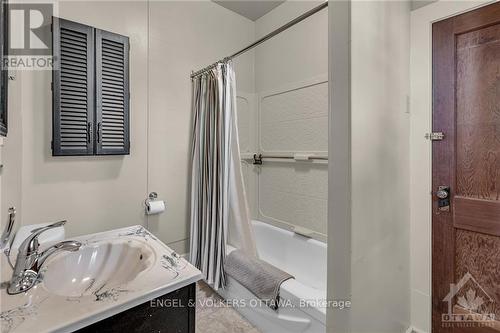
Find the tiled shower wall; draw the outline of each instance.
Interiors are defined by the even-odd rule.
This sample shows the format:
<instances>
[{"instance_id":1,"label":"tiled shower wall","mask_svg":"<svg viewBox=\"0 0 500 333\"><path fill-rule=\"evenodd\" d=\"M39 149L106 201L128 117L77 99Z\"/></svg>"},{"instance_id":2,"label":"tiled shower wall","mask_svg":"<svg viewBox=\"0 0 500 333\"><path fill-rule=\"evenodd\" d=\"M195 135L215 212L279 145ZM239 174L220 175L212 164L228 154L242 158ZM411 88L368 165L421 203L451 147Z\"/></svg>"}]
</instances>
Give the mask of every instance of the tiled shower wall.
<instances>
[{"instance_id":1,"label":"tiled shower wall","mask_svg":"<svg viewBox=\"0 0 500 333\"><path fill-rule=\"evenodd\" d=\"M318 79L309 82L299 83L289 89L281 89L274 92L260 94L259 134L260 148L265 152L319 152L326 153L328 149L328 111L328 84L326 79Z\"/></svg>"},{"instance_id":2,"label":"tiled shower wall","mask_svg":"<svg viewBox=\"0 0 500 333\"><path fill-rule=\"evenodd\" d=\"M285 153L318 153L326 155L328 148L328 83L326 74L328 69L327 50L327 11L323 11L258 47L255 52L255 93L238 92L238 117L240 143L245 181L253 218L289 229L296 226L310 230L316 238L325 240L327 229L327 163L307 161L265 160L262 166L254 166L251 160L244 159L257 151L265 155ZM258 38L318 4L314 2L286 2L256 21L256 33Z\"/></svg>"}]
</instances>

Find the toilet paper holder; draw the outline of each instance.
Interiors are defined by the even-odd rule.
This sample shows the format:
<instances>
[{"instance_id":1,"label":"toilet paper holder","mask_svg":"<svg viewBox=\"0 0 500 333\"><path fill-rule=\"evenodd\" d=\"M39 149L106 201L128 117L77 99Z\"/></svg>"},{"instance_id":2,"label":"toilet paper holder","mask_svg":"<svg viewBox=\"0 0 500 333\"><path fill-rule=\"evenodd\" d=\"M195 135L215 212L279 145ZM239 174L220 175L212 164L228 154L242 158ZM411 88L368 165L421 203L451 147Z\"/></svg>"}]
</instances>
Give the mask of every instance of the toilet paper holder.
<instances>
[{"instance_id":1,"label":"toilet paper holder","mask_svg":"<svg viewBox=\"0 0 500 333\"><path fill-rule=\"evenodd\" d=\"M166 207L165 201L161 200L158 199L158 194L155 192L151 192L148 196L148 197L145 201L145 211L146 215L154 215L159 214L165 211L165 207Z\"/></svg>"},{"instance_id":2,"label":"toilet paper holder","mask_svg":"<svg viewBox=\"0 0 500 333\"><path fill-rule=\"evenodd\" d=\"M156 192L152 192L150 193L149 193L148 197L145 201L145 205L147 206L147 204L151 201L153 201L157 199L158 198L158 194Z\"/></svg>"}]
</instances>

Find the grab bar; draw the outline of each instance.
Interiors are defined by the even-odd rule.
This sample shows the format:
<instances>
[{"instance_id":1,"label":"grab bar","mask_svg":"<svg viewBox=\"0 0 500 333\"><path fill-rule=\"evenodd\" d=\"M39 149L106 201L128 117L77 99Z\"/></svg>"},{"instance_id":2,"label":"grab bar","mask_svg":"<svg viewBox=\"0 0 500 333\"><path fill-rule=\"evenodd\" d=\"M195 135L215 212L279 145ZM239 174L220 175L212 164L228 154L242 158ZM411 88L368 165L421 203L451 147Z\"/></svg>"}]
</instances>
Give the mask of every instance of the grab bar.
<instances>
[{"instance_id":1,"label":"grab bar","mask_svg":"<svg viewBox=\"0 0 500 333\"><path fill-rule=\"evenodd\" d=\"M301 152L299 153L280 153L264 154L260 153L248 154L242 154L241 157L242 160L250 160L254 162L252 164L261 165L264 159L271 159L283 161L297 162L300 161L315 161L315 160L319 161L328 162L328 154L318 153Z\"/></svg>"}]
</instances>

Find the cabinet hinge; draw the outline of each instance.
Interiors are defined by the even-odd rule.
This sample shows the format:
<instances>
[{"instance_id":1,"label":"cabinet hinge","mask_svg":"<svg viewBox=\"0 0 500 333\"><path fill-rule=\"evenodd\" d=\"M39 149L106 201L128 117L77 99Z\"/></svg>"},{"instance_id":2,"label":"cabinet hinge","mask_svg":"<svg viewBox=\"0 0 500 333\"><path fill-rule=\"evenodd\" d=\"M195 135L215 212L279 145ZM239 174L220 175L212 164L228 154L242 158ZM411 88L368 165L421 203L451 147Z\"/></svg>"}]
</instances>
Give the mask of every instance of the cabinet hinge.
<instances>
[{"instance_id":1,"label":"cabinet hinge","mask_svg":"<svg viewBox=\"0 0 500 333\"><path fill-rule=\"evenodd\" d=\"M428 140L435 141L439 141L443 140L445 136L443 132L434 132L430 133L426 133L425 135L425 138Z\"/></svg>"}]
</instances>

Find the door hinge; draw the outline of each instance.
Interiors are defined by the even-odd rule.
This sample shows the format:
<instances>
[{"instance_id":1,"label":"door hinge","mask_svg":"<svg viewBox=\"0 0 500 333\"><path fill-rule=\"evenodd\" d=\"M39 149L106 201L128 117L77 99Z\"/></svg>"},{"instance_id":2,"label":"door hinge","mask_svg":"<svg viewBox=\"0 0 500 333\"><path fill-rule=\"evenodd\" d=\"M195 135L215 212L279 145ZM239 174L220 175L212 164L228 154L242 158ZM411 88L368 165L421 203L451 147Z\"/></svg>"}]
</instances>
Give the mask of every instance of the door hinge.
<instances>
[{"instance_id":1,"label":"door hinge","mask_svg":"<svg viewBox=\"0 0 500 333\"><path fill-rule=\"evenodd\" d=\"M425 135L425 138L428 140L435 141L439 141L443 140L445 136L443 132L434 132L430 133L426 133Z\"/></svg>"}]
</instances>

